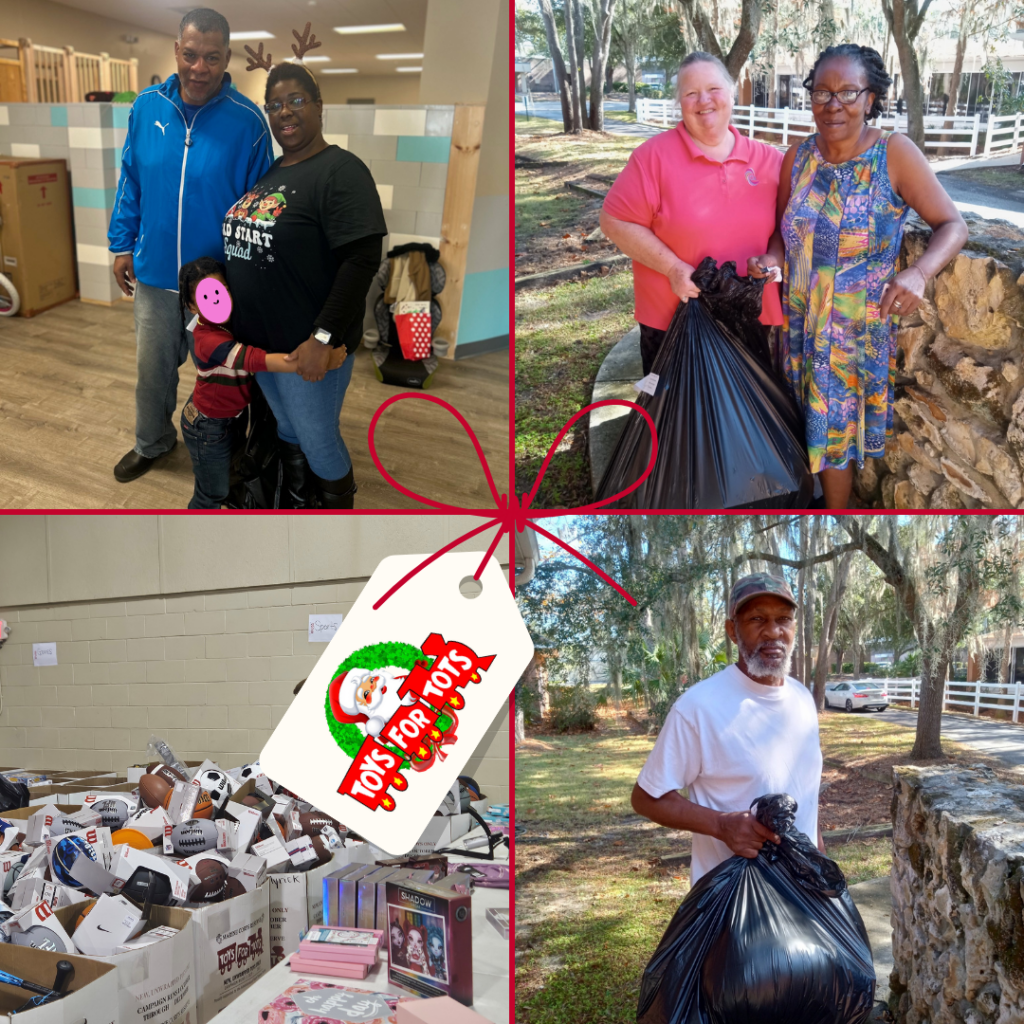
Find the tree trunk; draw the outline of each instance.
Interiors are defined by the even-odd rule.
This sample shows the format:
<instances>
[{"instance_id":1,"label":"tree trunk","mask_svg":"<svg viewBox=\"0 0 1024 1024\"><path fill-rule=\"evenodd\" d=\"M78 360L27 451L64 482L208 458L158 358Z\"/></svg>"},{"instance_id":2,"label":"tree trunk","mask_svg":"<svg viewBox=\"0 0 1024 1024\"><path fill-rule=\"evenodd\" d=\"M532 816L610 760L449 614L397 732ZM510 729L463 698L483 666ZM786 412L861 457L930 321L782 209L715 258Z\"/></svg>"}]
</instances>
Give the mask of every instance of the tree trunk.
<instances>
[{"instance_id":1,"label":"tree trunk","mask_svg":"<svg viewBox=\"0 0 1024 1024\"><path fill-rule=\"evenodd\" d=\"M999 678L1002 684L1007 687L1011 684L1011 672L1012 650L1010 645L1012 638L1012 624L1008 622L1004 628L1003 645L1003 653L1001 662Z\"/></svg>"},{"instance_id":2,"label":"tree trunk","mask_svg":"<svg viewBox=\"0 0 1024 1024\"><path fill-rule=\"evenodd\" d=\"M728 54L724 54L720 44L715 26L704 13L700 0L679 0L682 9L693 29L701 49L722 60L732 77L738 81L740 72L757 40L761 23L761 6L759 0L742 0L739 29L737 36Z\"/></svg>"},{"instance_id":3,"label":"tree trunk","mask_svg":"<svg viewBox=\"0 0 1024 1024\"><path fill-rule=\"evenodd\" d=\"M580 107L581 119L584 126L589 125L589 117L586 94L587 90L585 76L585 28L581 0L565 0L571 7L572 11L574 30L577 72L579 85Z\"/></svg>"},{"instance_id":4,"label":"tree trunk","mask_svg":"<svg viewBox=\"0 0 1024 1024\"><path fill-rule=\"evenodd\" d=\"M952 129L957 106L957 101L960 85L967 42L968 6L965 0L961 15L960 25L955 55L954 65L949 85L949 92L945 112L946 120L944 124L944 128ZM951 136L943 135L941 141L946 142L951 140Z\"/></svg>"},{"instance_id":5,"label":"tree trunk","mask_svg":"<svg viewBox=\"0 0 1024 1024\"><path fill-rule=\"evenodd\" d=\"M902 85L908 120L908 135L923 153L925 146L924 125L924 100L919 61L915 47L915 42L931 0L925 0L921 8L917 10L917 0L882 0L883 11L890 28L900 61Z\"/></svg>"},{"instance_id":6,"label":"tree trunk","mask_svg":"<svg viewBox=\"0 0 1024 1024\"><path fill-rule=\"evenodd\" d=\"M577 50L575 42L575 28L571 8L571 0L567 0L565 7L566 45L566 53L568 60L568 75L570 99L571 121L571 131L575 134L581 133L583 126L583 122L580 105L581 99L579 84L577 60Z\"/></svg>"},{"instance_id":7,"label":"tree trunk","mask_svg":"<svg viewBox=\"0 0 1024 1024\"><path fill-rule=\"evenodd\" d=\"M815 577L813 567L810 567L806 574L806 600L804 616L805 627L804 632L804 650L803 683L810 688L813 670L812 657L816 599L815 594ZM808 551L808 555L812 558L817 554L818 542L821 521L819 517L812 517Z\"/></svg>"},{"instance_id":8,"label":"tree trunk","mask_svg":"<svg viewBox=\"0 0 1024 1024\"><path fill-rule=\"evenodd\" d=\"M941 719L945 684L949 663L949 651L944 649L931 656L924 653L924 645L922 645L921 697L918 715L915 743L910 756L919 759L941 758L943 754L941 743ZM928 634L934 635L934 627L927 627Z\"/></svg>"},{"instance_id":9,"label":"tree trunk","mask_svg":"<svg viewBox=\"0 0 1024 1024\"><path fill-rule=\"evenodd\" d=\"M826 48L834 43L836 32L835 13L833 0L821 0L819 10L818 33L820 47Z\"/></svg>"},{"instance_id":10,"label":"tree trunk","mask_svg":"<svg viewBox=\"0 0 1024 1024\"><path fill-rule=\"evenodd\" d=\"M628 110L632 113L636 113L636 53L633 39L628 35L623 38L624 57L628 98Z\"/></svg>"},{"instance_id":11,"label":"tree trunk","mask_svg":"<svg viewBox=\"0 0 1024 1024\"><path fill-rule=\"evenodd\" d=\"M798 635L795 664L795 676L801 680L805 680L804 667L804 637L806 626L804 595L805 589L805 577L809 570L805 564L798 570L797 617ZM798 521L799 548L801 561L805 561L807 556L807 517L801 516Z\"/></svg>"},{"instance_id":12,"label":"tree trunk","mask_svg":"<svg viewBox=\"0 0 1024 1024\"><path fill-rule=\"evenodd\" d=\"M593 54L591 62L590 125L591 130L603 131L604 117L604 105L603 89L606 65L611 35L611 29L615 0L592 0L594 7L594 22L595 36Z\"/></svg>"},{"instance_id":13,"label":"tree trunk","mask_svg":"<svg viewBox=\"0 0 1024 1024\"><path fill-rule=\"evenodd\" d=\"M550 0L539 0L541 14L553 67L553 77L559 88L563 118L563 127L565 132L570 132L572 128L572 117L565 64L559 43L555 19Z\"/></svg>"},{"instance_id":14,"label":"tree trunk","mask_svg":"<svg viewBox=\"0 0 1024 1024\"><path fill-rule=\"evenodd\" d=\"M525 712L521 709L517 708L515 714L515 746L517 747L526 739L525 726Z\"/></svg>"},{"instance_id":15,"label":"tree trunk","mask_svg":"<svg viewBox=\"0 0 1024 1024\"><path fill-rule=\"evenodd\" d=\"M853 553L848 551L834 569L832 585L822 616L822 628L815 671L814 697L819 712L824 708L824 688L826 683L838 617L838 610L845 594Z\"/></svg>"}]
</instances>

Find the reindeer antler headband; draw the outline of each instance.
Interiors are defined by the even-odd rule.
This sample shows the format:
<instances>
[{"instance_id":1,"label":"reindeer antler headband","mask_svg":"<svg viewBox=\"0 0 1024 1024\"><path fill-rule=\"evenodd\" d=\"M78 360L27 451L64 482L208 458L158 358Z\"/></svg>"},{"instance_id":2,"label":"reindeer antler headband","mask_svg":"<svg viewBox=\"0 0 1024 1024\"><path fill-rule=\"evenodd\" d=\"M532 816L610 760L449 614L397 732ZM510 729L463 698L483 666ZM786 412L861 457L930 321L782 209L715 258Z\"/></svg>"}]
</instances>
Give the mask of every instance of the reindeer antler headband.
<instances>
[{"instance_id":1,"label":"reindeer antler headband","mask_svg":"<svg viewBox=\"0 0 1024 1024\"><path fill-rule=\"evenodd\" d=\"M301 61L306 53L322 45L310 31L311 23L307 22L302 35L294 28L292 32L298 42L291 47L297 60ZM273 68L272 57L269 51L264 57L263 50L263 43L260 42L258 49L254 51L248 44L243 47L249 56L249 63L246 70L250 71L262 68L269 72Z\"/></svg>"}]
</instances>

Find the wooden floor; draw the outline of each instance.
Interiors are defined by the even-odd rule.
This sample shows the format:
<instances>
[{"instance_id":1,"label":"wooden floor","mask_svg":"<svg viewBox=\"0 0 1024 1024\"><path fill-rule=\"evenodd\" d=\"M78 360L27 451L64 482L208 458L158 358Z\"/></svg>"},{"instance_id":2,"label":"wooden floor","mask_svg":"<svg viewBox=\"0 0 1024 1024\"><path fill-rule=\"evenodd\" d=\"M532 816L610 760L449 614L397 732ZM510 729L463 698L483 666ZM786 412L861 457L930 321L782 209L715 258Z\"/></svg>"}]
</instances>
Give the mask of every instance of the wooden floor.
<instances>
[{"instance_id":1,"label":"wooden floor","mask_svg":"<svg viewBox=\"0 0 1024 1024\"><path fill-rule=\"evenodd\" d=\"M181 440L170 455L140 479L124 485L114 480L113 467L134 445L135 346L132 304L127 301L109 308L72 301L31 318L0 318L0 508L160 509L185 508L193 490L190 458ZM376 434L378 452L388 471L407 487L432 499L465 507L491 507L493 503L469 439L451 415L427 403L407 401L387 410ZM430 393L455 405L477 433L500 492L507 489L509 450L509 353L499 352L454 363L442 362ZM360 348L341 418L341 430L353 458L358 487L357 508L423 508L391 487L371 463L367 445L367 428L373 412L399 389L384 386L374 378L370 353ZM191 361L182 367L175 423L195 381Z\"/></svg>"}]
</instances>

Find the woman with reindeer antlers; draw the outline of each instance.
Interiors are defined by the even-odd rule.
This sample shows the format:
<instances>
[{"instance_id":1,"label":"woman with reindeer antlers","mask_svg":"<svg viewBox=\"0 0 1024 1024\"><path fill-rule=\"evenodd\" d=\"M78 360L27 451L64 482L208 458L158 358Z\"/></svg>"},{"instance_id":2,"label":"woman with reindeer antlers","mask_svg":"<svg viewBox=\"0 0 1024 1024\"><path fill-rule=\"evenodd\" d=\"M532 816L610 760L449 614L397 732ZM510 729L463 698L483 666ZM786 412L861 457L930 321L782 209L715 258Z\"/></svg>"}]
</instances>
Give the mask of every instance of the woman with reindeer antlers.
<instances>
[{"instance_id":1,"label":"woman with reindeer antlers","mask_svg":"<svg viewBox=\"0 0 1024 1024\"><path fill-rule=\"evenodd\" d=\"M223 224L226 277L235 302L232 327L237 337L269 352L298 353L297 374L257 374L257 380L277 420L285 482L293 508L352 509L356 490L351 460L339 428L340 412L353 367L353 354L360 340L366 293L380 263L387 228L375 184L368 168L354 154L326 142L322 133L322 103L317 83L306 67L292 63L274 64L261 43L257 52L248 47L249 69L267 68L265 107L272 134L284 153L250 191L228 211ZM297 59L319 45L307 24L293 49ZM330 349L344 346L349 355L338 369L327 370Z\"/></svg>"}]
</instances>

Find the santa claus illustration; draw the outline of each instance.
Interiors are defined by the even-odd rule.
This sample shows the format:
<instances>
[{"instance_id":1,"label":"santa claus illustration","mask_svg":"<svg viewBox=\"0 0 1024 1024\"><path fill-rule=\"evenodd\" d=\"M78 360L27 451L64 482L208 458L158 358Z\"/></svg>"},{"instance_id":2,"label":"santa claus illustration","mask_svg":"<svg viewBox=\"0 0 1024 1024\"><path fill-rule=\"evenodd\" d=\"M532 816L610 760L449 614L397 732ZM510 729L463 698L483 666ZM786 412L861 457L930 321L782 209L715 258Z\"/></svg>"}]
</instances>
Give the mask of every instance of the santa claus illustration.
<instances>
[{"instance_id":1,"label":"santa claus illustration","mask_svg":"<svg viewBox=\"0 0 1024 1024\"><path fill-rule=\"evenodd\" d=\"M403 705L415 703L417 698L413 692L403 697L399 695L399 689L409 673L408 669L386 665L372 669L354 667L335 676L330 685L329 698L332 714L338 722L358 724L368 736L378 737L390 718Z\"/></svg>"}]
</instances>

